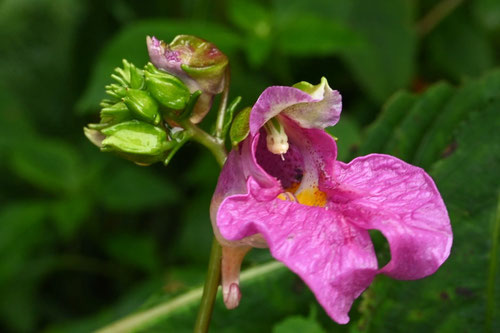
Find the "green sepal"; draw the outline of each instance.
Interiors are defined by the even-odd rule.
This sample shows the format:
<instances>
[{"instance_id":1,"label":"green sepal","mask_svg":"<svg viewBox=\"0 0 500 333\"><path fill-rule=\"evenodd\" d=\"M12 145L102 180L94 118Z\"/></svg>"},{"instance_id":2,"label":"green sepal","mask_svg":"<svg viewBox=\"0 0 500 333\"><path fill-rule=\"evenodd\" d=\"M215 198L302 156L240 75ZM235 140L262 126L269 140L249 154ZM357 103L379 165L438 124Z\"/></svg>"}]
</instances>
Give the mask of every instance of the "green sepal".
<instances>
[{"instance_id":1,"label":"green sepal","mask_svg":"<svg viewBox=\"0 0 500 333\"><path fill-rule=\"evenodd\" d=\"M101 118L101 123L114 123L121 122L126 120L130 120L132 118L132 114L124 102L119 102L111 106L105 107L102 109L100 114Z\"/></svg>"},{"instance_id":2,"label":"green sepal","mask_svg":"<svg viewBox=\"0 0 500 333\"><path fill-rule=\"evenodd\" d=\"M238 96L229 104L226 110L226 112L224 124L223 128L222 137L225 138L227 134L231 124L234 116L234 112L238 106L242 99L241 96Z\"/></svg>"},{"instance_id":3,"label":"green sepal","mask_svg":"<svg viewBox=\"0 0 500 333\"><path fill-rule=\"evenodd\" d=\"M139 69L125 59L123 59L123 68L118 67L114 69L117 74L113 74L110 76L123 86L134 89L142 89L144 86L144 75L143 71Z\"/></svg>"},{"instance_id":4,"label":"green sepal","mask_svg":"<svg viewBox=\"0 0 500 333\"><path fill-rule=\"evenodd\" d=\"M184 109L190 97L190 92L183 82L176 77L165 72L161 73L152 73L148 71L145 71L146 85L149 92L159 103L168 108L176 110Z\"/></svg>"},{"instance_id":5,"label":"green sepal","mask_svg":"<svg viewBox=\"0 0 500 333\"><path fill-rule=\"evenodd\" d=\"M104 151L110 151L138 155L149 155L156 156L161 155L168 150L172 148L172 143L167 140L166 132L162 129L138 120L132 120L114 125L101 130L106 137L101 143L101 149Z\"/></svg>"},{"instance_id":6,"label":"green sepal","mask_svg":"<svg viewBox=\"0 0 500 333\"><path fill-rule=\"evenodd\" d=\"M147 91L140 90L134 89L128 89L126 95L123 99L123 101L129 109L136 117L140 119L156 125L161 121L161 117L158 111L158 103L151 96Z\"/></svg>"},{"instance_id":7,"label":"green sepal","mask_svg":"<svg viewBox=\"0 0 500 333\"><path fill-rule=\"evenodd\" d=\"M247 107L242 110L236 115L232 124L229 132L231 144L234 146L238 145L242 141L249 135L250 131L249 124L249 120L251 111L251 107Z\"/></svg>"},{"instance_id":8,"label":"green sepal","mask_svg":"<svg viewBox=\"0 0 500 333\"><path fill-rule=\"evenodd\" d=\"M184 110L179 116L179 120L184 120L190 118L193 112L195 106L202 92L201 90L197 90L192 94L187 102L186 106Z\"/></svg>"},{"instance_id":9,"label":"green sepal","mask_svg":"<svg viewBox=\"0 0 500 333\"><path fill-rule=\"evenodd\" d=\"M127 88L119 85L117 84L112 84L105 86L106 92L109 95L115 98L116 99L120 99L126 96L127 92Z\"/></svg>"},{"instance_id":10,"label":"green sepal","mask_svg":"<svg viewBox=\"0 0 500 333\"><path fill-rule=\"evenodd\" d=\"M304 81L299 82L293 85L292 87L299 89L305 92L314 97L316 97L320 98L323 96L324 92L325 86L329 86L326 78L322 76L320 83L316 85L314 85L308 82Z\"/></svg>"},{"instance_id":11,"label":"green sepal","mask_svg":"<svg viewBox=\"0 0 500 333\"><path fill-rule=\"evenodd\" d=\"M224 72L229 62L226 61L205 67L195 67L184 64L181 64L181 69L185 72L191 77L195 79L205 78L213 78L220 77Z\"/></svg>"}]
</instances>

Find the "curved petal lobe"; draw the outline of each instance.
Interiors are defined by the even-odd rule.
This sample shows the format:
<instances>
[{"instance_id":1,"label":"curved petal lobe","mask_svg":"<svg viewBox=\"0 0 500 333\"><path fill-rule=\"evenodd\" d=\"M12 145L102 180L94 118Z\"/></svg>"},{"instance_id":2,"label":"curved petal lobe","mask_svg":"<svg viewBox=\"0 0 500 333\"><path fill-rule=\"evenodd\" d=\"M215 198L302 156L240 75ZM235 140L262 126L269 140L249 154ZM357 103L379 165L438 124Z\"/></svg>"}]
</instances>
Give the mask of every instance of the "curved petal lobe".
<instances>
[{"instance_id":1,"label":"curved petal lobe","mask_svg":"<svg viewBox=\"0 0 500 333\"><path fill-rule=\"evenodd\" d=\"M276 199L266 202L257 201L250 195L235 195L226 199L221 205L217 215L217 225L223 237L234 242L258 233L262 234L275 258L281 261L304 280L329 315L336 321L343 324L349 321L348 312L353 302L370 284L377 271L377 262L368 232L354 225L349 225L341 215L323 208L302 205L298 203Z\"/></svg>"},{"instance_id":2,"label":"curved petal lobe","mask_svg":"<svg viewBox=\"0 0 500 333\"><path fill-rule=\"evenodd\" d=\"M256 135L261 127L268 121L279 114L287 108L295 104L316 101L309 94L296 88L283 86L273 86L264 90L251 110L250 119L250 131L252 135Z\"/></svg>"},{"instance_id":3,"label":"curved petal lobe","mask_svg":"<svg viewBox=\"0 0 500 333\"><path fill-rule=\"evenodd\" d=\"M365 229L379 229L388 240L391 251L391 261L379 272L398 279L419 279L434 273L449 255L452 242L452 235L450 222L445 205L431 177L420 168L408 164L390 155L373 154L355 159L348 164L338 162L337 173L337 181L341 184L339 190L344 192L343 200L332 201L331 209L341 210L347 221Z\"/></svg>"}]
</instances>

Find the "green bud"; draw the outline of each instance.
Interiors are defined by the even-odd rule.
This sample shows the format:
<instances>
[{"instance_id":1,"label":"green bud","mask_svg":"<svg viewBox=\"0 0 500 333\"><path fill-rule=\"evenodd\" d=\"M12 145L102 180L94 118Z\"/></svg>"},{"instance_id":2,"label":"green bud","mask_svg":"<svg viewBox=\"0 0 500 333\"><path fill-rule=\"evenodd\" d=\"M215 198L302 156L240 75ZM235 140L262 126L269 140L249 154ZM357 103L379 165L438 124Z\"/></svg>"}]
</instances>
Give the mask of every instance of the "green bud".
<instances>
[{"instance_id":1,"label":"green bud","mask_svg":"<svg viewBox=\"0 0 500 333\"><path fill-rule=\"evenodd\" d=\"M107 94L117 99L120 99L126 96L127 90L128 89L124 87L117 84L112 84L105 86Z\"/></svg>"},{"instance_id":2,"label":"green bud","mask_svg":"<svg viewBox=\"0 0 500 333\"><path fill-rule=\"evenodd\" d=\"M126 96L122 99L125 104L134 115L140 119L156 125L161 121L161 117L158 111L158 106L157 102L153 99L147 91L140 90L134 89L128 89Z\"/></svg>"},{"instance_id":3,"label":"green bud","mask_svg":"<svg viewBox=\"0 0 500 333\"><path fill-rule=\"evenodd\" d=\"M115 123L124 121L132 118L132 114L124 102L118 102L113 105L104 107L101 111L100 115L101 117L101 123Z\"/></svg>"},{"instance_id":4,"label":"green bud","mask_svg":"<svg viewBox=\"0 0 500 333\"><path fill-rule=\"evenodd\" d=\"M154 72L149 71L145 71L146 83L147 88L150 93L154 97L163 105L168 108L176 110L180 110L185 108L186 104L190 97L190 93L188 89L181 80L176 77L165 72L161 72L155 69ZM149 65L154 68L153 64L147 64Z\"/></svg>"},{"instance_id":5,"label":"green bud","mask_svg":"<svg viewBox=\"0 0 500 333\"><path fill-rule=\"evenodd\" d=\"M134 89L142 89L144 86L144 75L143 71L137 68L131 63L124 59L122 60L123 68L118 67L114 69L116 73L110 76L123 86Z\"/></svg>"},{"instance_id":6,"label":"green bud","mask_svg":"<svg viewBox=\"0 0 500 333\"><path fill-rule=\"evenodd\" d=\"M145 165L164 160L169 151L175 146L176 142L168 141L166 132L162 129L141 121L136 120L126 121L98 131L86 128L85 133L92 142L100 147L102 151L117 153L123 157L142 165Z\"/></svg>"}]
</instances>

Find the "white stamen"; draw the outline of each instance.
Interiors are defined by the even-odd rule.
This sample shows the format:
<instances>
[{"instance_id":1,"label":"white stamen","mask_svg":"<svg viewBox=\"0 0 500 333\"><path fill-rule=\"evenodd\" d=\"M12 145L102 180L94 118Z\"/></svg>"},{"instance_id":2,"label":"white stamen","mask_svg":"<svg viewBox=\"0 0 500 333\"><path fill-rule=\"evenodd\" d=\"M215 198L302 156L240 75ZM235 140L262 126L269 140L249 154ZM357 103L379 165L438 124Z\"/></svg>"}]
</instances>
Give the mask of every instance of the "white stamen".
<instances>
[{"instance_id":1,"label":"white stamen","mask_svg":"<svg viewBox=\"0 0 500 333\"><path fill-rule=\"evenodd\" d=\"M264 126L267 133L267 137L266 141L268 150L274 154L280 154L284 161L284 154L289 150L288 138L285 132L284 128L281 124L276 118L273 118L267 122Z\"/></svg>"}]
</instances>

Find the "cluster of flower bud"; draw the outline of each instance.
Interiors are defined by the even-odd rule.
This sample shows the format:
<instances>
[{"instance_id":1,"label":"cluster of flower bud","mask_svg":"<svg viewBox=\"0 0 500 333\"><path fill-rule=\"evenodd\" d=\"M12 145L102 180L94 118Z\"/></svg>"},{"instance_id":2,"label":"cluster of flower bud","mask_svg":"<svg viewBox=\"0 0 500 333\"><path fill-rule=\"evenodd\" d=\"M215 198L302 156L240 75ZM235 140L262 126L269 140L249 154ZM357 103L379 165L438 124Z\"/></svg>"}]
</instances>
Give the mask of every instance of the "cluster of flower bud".
<instances>
[{"instance_id":1,"label":"cluster of flower bud","mask_svg":"<svg viewBox=\"0 0 500 333\"><path fill-rule=\"evenodd\" d=\"M199 123L211 107L213 97L223 91L228 62L227 57L212 44L193 36L183 35L175 37L170 45L153 38L147 37L147 45L152 63L148 63L142 70L125 60L122 68L116 68L112 77L116 82L105 87L109 98L102 101L101 105L100 122L96 124L89 124L85 131L86 136L103 151L111 151L142 165L149 164L159 161L168 162L173 154L187 139L188 134L179 127L179 123L188 119L193 123Z\"/></svg>"},{"instance_id":2,"label":"cluster of flower bud","mask_svg":"<svg viewBox=\"0 0 500 333\"><path fill-rule=\"evenodd\" d=\"M174 128L163 120L167 118L166 113L171 112L178 116L187 111L192 95L182 81L171 74L158 70L149 62L142 71L127 61L123 59L123 68L116 68L112 78L117 82L106 86L106 91L110 98L102 101L101 105L100 122L96 124L89 124L85 131L86 136L103 151L114 152L141 165L147 165L159 161L165 161L169 153L178 145L184 142L185 131ZM195 99L200 94L193 94Z\"/></svg>"}]
</instances>

